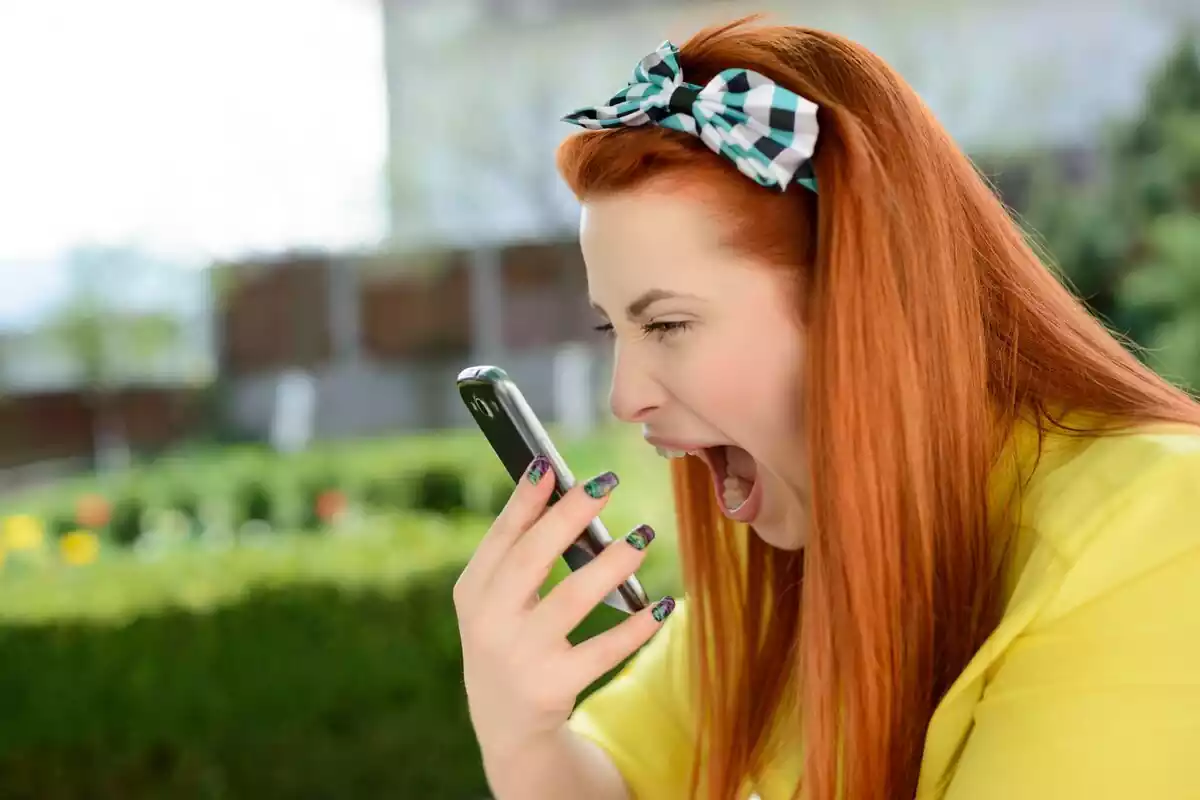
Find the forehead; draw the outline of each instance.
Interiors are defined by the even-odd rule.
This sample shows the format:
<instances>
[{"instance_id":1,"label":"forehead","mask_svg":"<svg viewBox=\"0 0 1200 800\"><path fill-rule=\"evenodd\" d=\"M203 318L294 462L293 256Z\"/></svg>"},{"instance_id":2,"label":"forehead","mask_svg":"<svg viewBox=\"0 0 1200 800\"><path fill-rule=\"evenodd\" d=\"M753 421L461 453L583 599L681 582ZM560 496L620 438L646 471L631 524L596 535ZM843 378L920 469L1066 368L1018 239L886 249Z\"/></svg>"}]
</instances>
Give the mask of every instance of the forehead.
<instances>
[{"instance_id":1,"label":"forehead","mask_svg":"<svg viewBox=\"0 0 1200 800\"><path fill-rule=\"evenodd\" d=\"M582 205L580 221L580 243L588 271L589 282L635 273L651 272L659 276L685 271L694 277L703 265L716 260L728 260L733 252L725 245L726 224L712 205L679 191L641 190L586 200Z\"/></svg>"}]
</instances>

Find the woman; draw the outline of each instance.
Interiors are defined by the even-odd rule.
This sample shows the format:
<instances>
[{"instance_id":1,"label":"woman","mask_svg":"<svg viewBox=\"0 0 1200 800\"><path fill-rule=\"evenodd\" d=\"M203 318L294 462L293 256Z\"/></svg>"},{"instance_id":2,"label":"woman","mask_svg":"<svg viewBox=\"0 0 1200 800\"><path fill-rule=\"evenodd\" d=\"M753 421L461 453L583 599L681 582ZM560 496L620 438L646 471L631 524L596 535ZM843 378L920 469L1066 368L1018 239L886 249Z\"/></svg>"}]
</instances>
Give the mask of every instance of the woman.
<instances>
[{"instance_id":1,"label":"woman","mask_svg":"<svg viewBox=\"0 0 1200 800\"><path fill-rule=\"evenodd\" d=\"M672 616L670 599L573 648L564 637L611 588L637 569L651 532L639 530L539 599L535 593L554 561L617 484L604 475L545 510L550 481L522 481L456 586L470 710L494 794L505 798L856 798L1200 798L1200 407L1131 357L1044 267L988 187L909 88L874 55L838 36L794 27L752 27L742 22L701 32L677 50L667 43L640 63L629 86L609 102L567 117L587 129L561 145L559 168L582 203L581 240L592 301L616 344L611 409L671 457L687 599ZM649 640L619 675L572 711L578 693Z\"/></svg>"}]
</instances>

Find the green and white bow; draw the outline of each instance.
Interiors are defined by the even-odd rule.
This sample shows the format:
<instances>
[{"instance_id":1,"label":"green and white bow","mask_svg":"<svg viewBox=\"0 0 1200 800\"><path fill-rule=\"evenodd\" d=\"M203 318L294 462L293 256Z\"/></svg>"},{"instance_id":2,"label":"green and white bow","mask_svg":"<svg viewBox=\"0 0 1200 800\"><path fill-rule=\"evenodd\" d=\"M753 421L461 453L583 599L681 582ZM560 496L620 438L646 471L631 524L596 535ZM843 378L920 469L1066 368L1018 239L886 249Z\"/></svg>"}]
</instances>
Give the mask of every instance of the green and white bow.
<instances>
[{"instance_id":1,"label":"green and white bow","mask_svg":"<svg viewBox=\"0 0 1200 800\"><path fill-rule=\"evenodd\" d=\"M698 136L709 148L732 161L739 170L759 184L783 191L794 181L816 192L816 181L811 162L818 134L817 105L758 73L742 68L725 69L704 87L685 82L678 61L678 48L667 40L639 62L628 85L604 105L578 109L562 120L592 130L650 124Z\"/></svg>"}]
</instances>

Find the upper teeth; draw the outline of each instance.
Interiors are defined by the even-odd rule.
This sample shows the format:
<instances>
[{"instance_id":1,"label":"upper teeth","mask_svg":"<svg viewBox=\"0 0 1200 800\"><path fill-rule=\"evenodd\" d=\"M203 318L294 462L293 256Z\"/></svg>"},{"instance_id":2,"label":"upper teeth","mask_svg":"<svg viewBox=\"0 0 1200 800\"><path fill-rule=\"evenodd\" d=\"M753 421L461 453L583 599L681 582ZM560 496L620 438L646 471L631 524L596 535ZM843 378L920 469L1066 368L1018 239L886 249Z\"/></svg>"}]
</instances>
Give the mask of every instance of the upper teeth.
<instances>
[{"instance_id":1,"label":"upper teeth","mask_svg":"<svg viewBox=\"0 0 1200 800\"><path fill-rule=\"evenodd\" d=\"M665 458L681 458L691 453L687 451L673 450L660 447L656 447L656 452L661 456Z\"/></svg>"}]
</instances>

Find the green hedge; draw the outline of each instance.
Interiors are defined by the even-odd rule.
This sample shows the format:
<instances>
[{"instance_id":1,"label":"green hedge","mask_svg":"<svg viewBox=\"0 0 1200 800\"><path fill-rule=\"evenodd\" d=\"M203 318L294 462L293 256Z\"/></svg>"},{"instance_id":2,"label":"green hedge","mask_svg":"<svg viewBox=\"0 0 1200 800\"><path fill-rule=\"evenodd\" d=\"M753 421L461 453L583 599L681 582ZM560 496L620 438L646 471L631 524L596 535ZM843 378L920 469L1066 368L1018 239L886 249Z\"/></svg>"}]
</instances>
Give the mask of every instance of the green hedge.
<instances>
[{"instance_id":1,"label":"green hedge","mask_svg":"<svg viewBox=\"0 0 1200 800\"><path fill-rule=\"evenodd\" d=\"M124 627L78 623L0 629L0 691L5 699L0 722L0 794L7 798L301 798L410 797L476 800L487 793L463 697L460 652L450 593L460 569L457 565L415 576L400 591L348 590L316 584L253 590L240 603L205 614L176 610L140 617ZM601 606L572 637L590 636L622 616Z\"/></svg>"},{"instance_id":2,"label":"green hedge","mask_svg":"<svg viewBox=\"0 0 1200 800\"><path fill-rule=\"evenodd\" d=\"M487 525L490 513L382 512L354 521L338 533L316 535L293 530L227 547L190 539L157 552L110 548L97 563L78 569L59 564L0 571L0 797L46 800L107 797L146 799L414 797L476 800L488 796L465 706L451 586ZM473 493L466 502L486 510L506 498L512 486L476 443L451 438L434 460L397 464L389 448L332 462L282 464L242 453L197 463L193 495L180 490L185 464L138 472L119 482L149 508L203 504L207 486L233 486L227 475L256 476L273 490L272 516L288 517L295 497L313 497L336 475L347 490L369 489L388 505L402 492L413 505L411 473L440 476L424 482L421 504L445 510L458 491L443 476L456 469ZM614 467L624 479L604 516L615 535L645 520L661 532L641 577L654 597L673 591L676 574L665 469L640 443L628 454L609 440L575 446L568 457L581 475ZM606 627L623 616L602 605L572 637L577 640ZM58 493L68 499L102 487L83 481ZM134 518L132 503L120 512L125 520ZM565 574L560 563L549 582Z\"/></svg>"},{"instance_id":3,"label":"green hedge","mask_svg":"<svg viewBox=\"0 0 1200 800\"><path fill-rule=\"evenodd\" d=\"M319 530L326 526L316 513L316 501L329 490L344 496L348 505L370 515L404 510L455 515L466 513L494 514L512 492L512 482L477 430L463 430L422 436L321 444L304 453L282 456L262 447L242 446L179 454L139 465L123 473L104 477L86 476L17 497L0 497L0 518L17 513L32 513L45 521L49 533L59 535L75 528L76 504L84 495L98 495L107 499L112 517L104 530L98 531L113 544L131 545L164 510L180 512L194 530L213 522L235 530L249 521L268 523L274 531ZM581 477L616 467L624 480L645 471L645 461L659 465L639 437L626 431L604 431L588 439L565 443L564 454Z\"/></svg>"}]
</instances>

